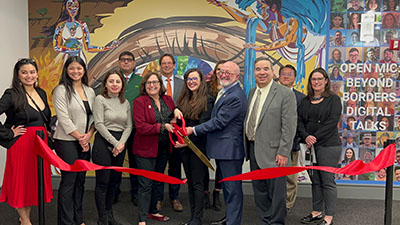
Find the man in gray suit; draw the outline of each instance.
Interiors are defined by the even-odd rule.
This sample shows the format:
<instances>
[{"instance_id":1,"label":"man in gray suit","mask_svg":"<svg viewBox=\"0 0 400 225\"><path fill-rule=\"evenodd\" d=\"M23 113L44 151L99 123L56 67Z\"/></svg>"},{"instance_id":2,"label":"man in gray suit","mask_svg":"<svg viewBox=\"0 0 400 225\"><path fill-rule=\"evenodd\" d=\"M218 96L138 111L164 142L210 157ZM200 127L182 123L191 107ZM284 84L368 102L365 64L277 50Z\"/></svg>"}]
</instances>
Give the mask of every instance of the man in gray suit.
<instances>
[{"instance_id":1,"label":"man in gray suit","mask_svg":"<svg viewBox=\"0 0 400 225\"><path fill-rule=\"evenodd\" d=\"M297 122L297 118L296 101L294 93L288 88L278 84L273 79L274 76L271 62L266 57L260 57L255 60L255 70L256 87L249 92L248 109L244 125L244 135L246 158L250 160L250 167L252 171L267 168L287 166L296 130ZM252 181L257 214L263 224L285 224L286 212L286 176L267 180L256 180Z\"/></svg>"},{"instance_id":2,"label":"man in gray suit","mask_svg":"<svg viewBox=\"0 0 400 225\"><path fill-rule=\"evenodd\" d=\"M183 76L174 75L174 71L176 66L176 63L173 55L166 53L161 56L159 60L159 64L161 69L160 73L161 72L163 83L167 90L166 94L172 97L175 104L176 105L178 99L184 84ZM180 156L176 150L175 152L175 148L169 158L169 164L168 175L181 179L181 166L182 162ZM181 203L178 198L179 194L180 184L169 184L169 195L171 203L173 210L179 212L183 211L183 207ZM158 196L157 208L161 209L162 205L163 194L160 196ZM158 191L159 193L163 193L164 187L163 183L160 183Z\"/></svg>"}]
</instances>

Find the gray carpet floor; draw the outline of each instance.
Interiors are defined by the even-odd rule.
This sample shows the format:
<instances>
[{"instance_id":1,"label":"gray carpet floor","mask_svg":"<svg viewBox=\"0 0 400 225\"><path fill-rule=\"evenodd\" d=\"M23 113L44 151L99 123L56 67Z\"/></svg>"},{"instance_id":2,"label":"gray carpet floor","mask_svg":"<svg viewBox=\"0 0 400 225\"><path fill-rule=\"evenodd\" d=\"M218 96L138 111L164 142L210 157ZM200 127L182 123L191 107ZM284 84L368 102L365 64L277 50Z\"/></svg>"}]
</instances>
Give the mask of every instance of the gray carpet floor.
<instances>
[{"instance_id":1,"label":"gray carpet floor","mask_svg":"<svg viewBox=\"0 0 400 225\"><path fill-rule=\"evenodd\" d=\"M337 213L334 219L334 225L384 225L384 201L378 200L365 200L339 199L337 203ZM124 225L132 225L137 224L137 208L133 206L130 200L130 196L128 192L122 192L118 203L114 205L114 213L117 220ZM168 222L148 221L148 225L178 225L182 222L184 222L189 218L187 193L183 192L180 197L185 208L184 212L173 212L166 199L162 213L172 218ZM298 198L293 208L288 214L286 224L290 225L301 224L298 220L310 212L311 208L311 198ZM97 217L97 213L94 202L94 191L86 191L84 199L84 217L87 225L96 225ZM257 218L254 203L253 195L245 195L244 199L243 216L242 225L253 225L260 224ZM18 217L16 211L5 203L0 203L0 225L14 225L19 223L17 221ZM46 205L46 225L56 225L57 207L57 191L55 191L53 201ZM210 221L217 220L223 217L224 211L218 212L211 209L206 209L204 215L203 223L208 225ZM400 201L393 201L393 225L400 225ZM34 225L38 225L37 208L33 207L31 218Z\"/></svg>"}]
</instances>

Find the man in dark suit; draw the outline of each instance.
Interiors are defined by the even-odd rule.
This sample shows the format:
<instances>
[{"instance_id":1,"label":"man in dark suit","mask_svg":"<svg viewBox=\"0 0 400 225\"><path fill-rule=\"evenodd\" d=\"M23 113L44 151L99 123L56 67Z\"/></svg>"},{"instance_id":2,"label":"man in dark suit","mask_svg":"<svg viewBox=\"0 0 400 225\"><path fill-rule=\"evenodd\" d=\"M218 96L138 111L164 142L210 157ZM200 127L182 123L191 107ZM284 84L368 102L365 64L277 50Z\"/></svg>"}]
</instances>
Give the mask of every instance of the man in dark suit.
<instances>
[{"instance_id":1,"label":"man in dark suit","mask_svg":"<svg viewBox=\"0 0 400 225\"><path fill-rule=\"evenodd\" d=\"M289 65L282 66L279 71L279 80L280 84L289 88L294 92L296 98L297 108L299 107L301 101L305 96L304 94L294 89L293 87L296 77L296 70L293 66L288 64ZM292 208L296 199L297 191L297 174L293 174L286 177L286 187L287 189L286 206L289 212L291 208ZM297 166L299 155L299 138L296 133L293 143L293 147L291 153L291 166Z\"/></svg>"},{"instance_id":2,"label":"man in dark suit","mask_svg":"<svg viewBox=\"0 0 400 225\"><path fill-rule=\"evenodd\" d=\"M218 94L212 113L210 120L192 128L188 126L188 134L195 133L195 135L207 135L207 153L209 157L215 159L218 167L221 169L221 174L222 178L233 176L242 173L242 167L244 156L244 152L242 136L243 130L243 124L246 112L246 108L247 102L245 94L238 81L240 74L240 69L238 65L231 61L224 63L222 69L218 72L218 77L223 88ZM226 204L226 217L218 221L211 222L212 225L224 224L233 225L241 225L243 200L242 181L229 181L222 183L224 196Z\"/></svg>"},{"instance_id":3,"label":"man in dark suit","mask_svg":"<svg viewBox=\"0 0 400 225\"><path fill-rule=\"evenodd\" d=\"M160 56L159 62L163 83L167 91L166 94L173 98L175 106L184 84L183 76L174 75L174 71L176 66L176 63L173 55L167 53ZM181 168L182 162L180 157L179 152L174 149L168 160L169 164L168 175L181 179ZM183 211L183 206L179 200L179 196L180 184L169 184L169 196L172 207L174 211L181 212ZM157 208L161 209L162 205L163 193L164 187L164 183L159 183L158 187L157 187L161 196L156 196L159 200L157 203Z\"/></svg>"},{"instance_id":4,"label":"man in dark suit","mask_svg":"<svg viewBox=\"0 0 400 225\"><path fill-rule=\"evenodd\" d=\"M123 51L119 56L118 60L118 64L121 72L125 79L126 86L125 93L125 97L129 102L132 110L133 105L133 101L139 96L139 88L142 77L136 74L135 73L136 62L133 53L127 51ZM136 165L132 149L134 136L135 136L135 127L133 127L132 131L127 141L127 152L129 163L129 168L136 168ZM130 192L131 194L131 200L136 207L137 205L137 197L138 183L137 176L130 174L130 178L131 188ZM116 190L114 196L114 203L118 202L118 197L120 193L121 175L119 180L116 185Z\"/></svg>"},{"instance_id":5,"label":"man in dark suit","mask_svg":"<svg viewBox=\"0 0 400 225\"><path fill-rule=\"evenodd\" d=\"M297 118L296 102L294 93L288 88L278 84L273 79L273 70L271 62L266 57L260 57L255 60L255 72L256 87L250 91L249 96L248 111L244 125L244 136L246 156L250 161L250 167L252 171L267 168L287 166L296 130ZM258 216L263 224L285 224L286 212L286 177L281 177L265 180L252 180L255 201Z\"/></svg>"}]
</instances>

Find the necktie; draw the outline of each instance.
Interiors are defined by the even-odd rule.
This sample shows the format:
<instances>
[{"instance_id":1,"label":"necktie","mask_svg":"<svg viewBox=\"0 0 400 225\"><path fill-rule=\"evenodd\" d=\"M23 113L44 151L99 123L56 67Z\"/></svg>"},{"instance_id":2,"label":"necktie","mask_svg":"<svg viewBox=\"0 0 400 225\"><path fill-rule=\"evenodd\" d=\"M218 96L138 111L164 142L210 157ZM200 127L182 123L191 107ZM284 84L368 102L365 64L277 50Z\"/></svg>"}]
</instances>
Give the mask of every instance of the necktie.
<instances>
[{"instance_id":1,"label":"necktie","mask_svg":"<svg viewBox=\"0 0 400 225\"><path fill-rule=\"evenodd\" d=\"M172 97L172 90L171 81L170 83L171 79L172 78L167 78L167 95L171 97Z\"/></svg>"},{"instance_id":2,"label":"necktie","mask_svg":"<svg viewBox=\"0 0 400 225\"><path fill-rule=\"evenodd\" d=\"M217 103L217 102L222 95L223 91L222 88L218 93L216 98L215 103Z\"/></svg>"},{"instance_id":3,"label":"necktie","mask_svg":"<svg viewBox=\"0 0 400 225\"><path fill-rule=\"evenodd\" d=\"M261 91L259 90L257 90L257 95L253 105L253 108L249 118L248 119L247 127L246 132L247 136L250 141L254 141L255 131L257 115L259 104L261 96Z\"/></svg>"},{"instance_id":4,"label":"necktie","mask_svg":"<svg viewBox=\"0 0 400 225\"><path fill-rule=\"evenodd\" d=\"M127 85L129 81L129 77L127 76L125 76L126 81Z\"/></svg>"}]
</instances>

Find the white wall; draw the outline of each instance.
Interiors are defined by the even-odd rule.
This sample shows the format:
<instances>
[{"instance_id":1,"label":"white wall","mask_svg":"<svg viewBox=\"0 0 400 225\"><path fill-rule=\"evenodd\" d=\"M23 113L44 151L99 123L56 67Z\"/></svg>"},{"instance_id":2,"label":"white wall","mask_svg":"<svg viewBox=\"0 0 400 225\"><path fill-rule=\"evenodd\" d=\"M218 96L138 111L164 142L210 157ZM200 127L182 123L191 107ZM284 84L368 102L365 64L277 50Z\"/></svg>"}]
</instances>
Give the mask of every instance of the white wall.
<instances>
[{"instance_id":1,"label":"white wall","mask_svg":"<svg viewBox=\"0 0 400 225\"><path fill-rule=\"evenodd\" d=\"M13 66L19 58L29 57L28 23L28 0L0 0L0 18L2 29L2 35L0 35L0 66L1 70L0 77L0 94L1 96L6 88L10 87L13 71ZM6 150L0 146L0 186L2 185L6 155ZM4 122L5 117L3 114L0 118L1 121Z\"/></svg>"}]
</instances>

